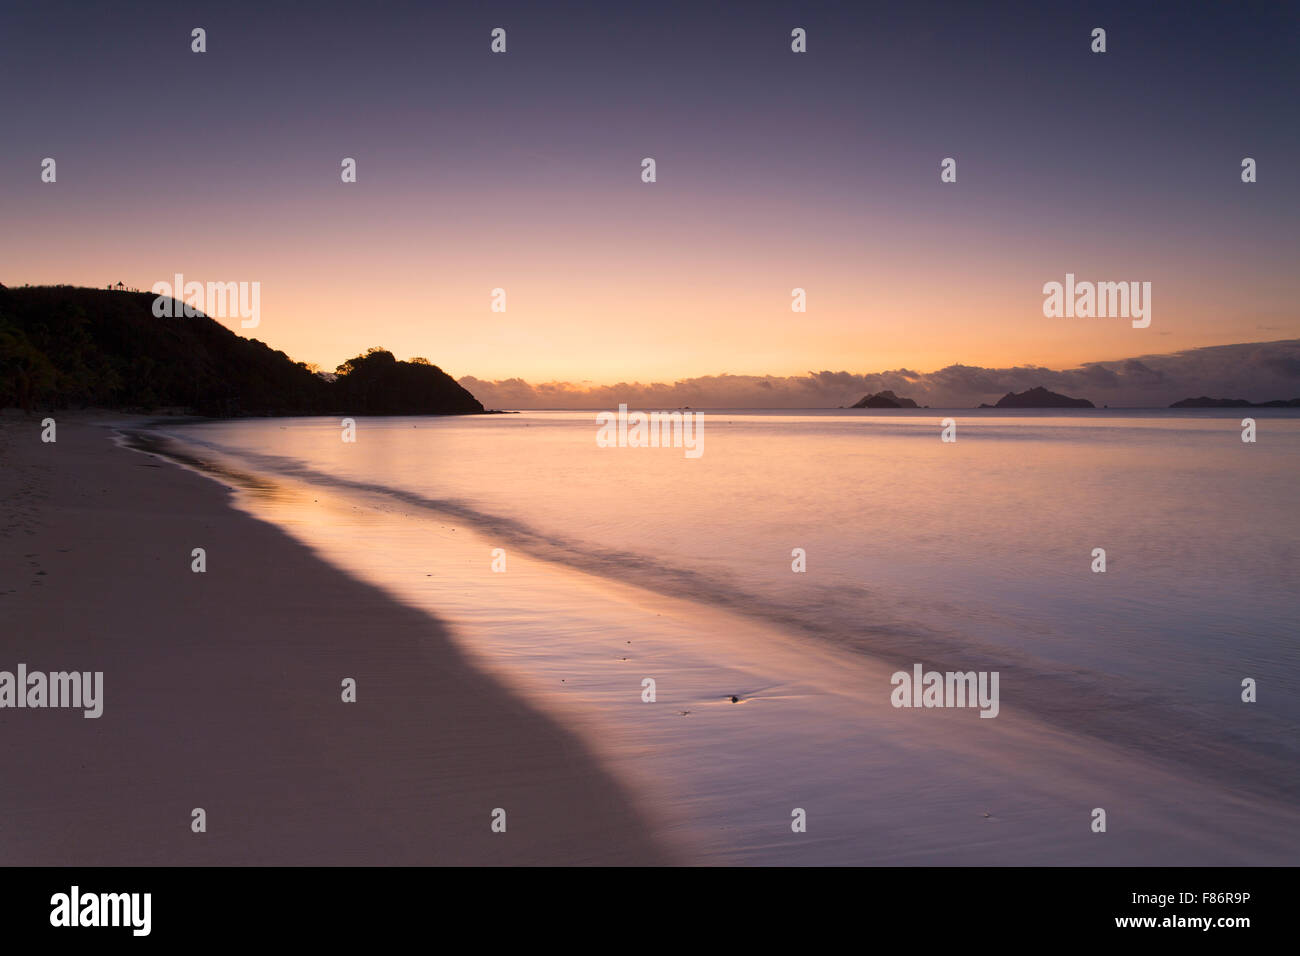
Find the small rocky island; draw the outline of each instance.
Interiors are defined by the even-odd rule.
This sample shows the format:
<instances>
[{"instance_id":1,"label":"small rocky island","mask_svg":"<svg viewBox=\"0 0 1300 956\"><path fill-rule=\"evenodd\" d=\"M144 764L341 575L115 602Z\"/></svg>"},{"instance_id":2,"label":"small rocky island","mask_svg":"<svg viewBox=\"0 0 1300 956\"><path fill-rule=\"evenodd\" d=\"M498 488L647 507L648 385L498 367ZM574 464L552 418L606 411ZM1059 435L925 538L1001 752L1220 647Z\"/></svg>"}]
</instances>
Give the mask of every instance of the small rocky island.
<instances>
[{"instance_id":1,"label":"small rocky island","mask_svg":"<svg viewBox=\"0 0 1300 956\"><path fill-rule=\"evenodd\" d=\"M1259 403L1252 402L1242 399L1225 399L1202 396L1197 398L1188 398L1171 404L1169 408L1243 408L1252 407L1256 408L1273 407L1300 407L1300 398L1288 400L1276 400Z\"/></svg>"},{"instance_id":2,"label":"small rocky island","mask_svg":"<svg viewBox=\"0 0 1300 956\"><path fill-rule=\"evenodd\" d=\"M1091 401L1079 398L1072 398L1052 392L1042 387L1035 387L1021 393L1009 393L999 400L995 405L981 404L979 408L1096 408Z\"/></svg>"},{"instance_id":3,"label":"small rocky island","mask_svg":"<svg viewBox=\"0 0 1300 956\"><path fill-rule=\"evenodd\" d=\"M883 391L865 396L851 407L856 408L918 408L917 404L913 399L898 397L892 390L883 390Z\"/></svg>"}]
</instances>

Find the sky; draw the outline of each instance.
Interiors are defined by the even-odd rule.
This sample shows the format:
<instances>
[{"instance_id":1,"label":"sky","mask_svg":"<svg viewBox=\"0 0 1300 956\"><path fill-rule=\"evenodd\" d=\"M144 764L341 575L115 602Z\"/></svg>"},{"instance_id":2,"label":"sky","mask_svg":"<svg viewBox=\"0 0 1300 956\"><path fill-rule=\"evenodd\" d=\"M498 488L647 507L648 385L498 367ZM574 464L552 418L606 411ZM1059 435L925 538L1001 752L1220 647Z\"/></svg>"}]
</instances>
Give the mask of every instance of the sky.
<instances>
[{"instance_id":1,"label":"sky","mask_svg":"<svg viewBox=\"0 0 1300 956\"><path fill-rule=\"evenodd\" d=\"M430 359L458 378L588 387L726 376L796 378L828 370L863 376L893 369L1056 367L1300 337L1300 127L1300 3L997 4L992 13L969 3L78 3L9 1L0 10L0 283L151 286L162 279L261 283L260 326L241 331L327 370L372 346ZM1151 282L1151 326L1138 330L1125 318L1045 318L1043 286L1070 273L1080 280ZM357 160L357 183L340 182L342 158ZM807 30L807 53L790 51L792 28ZM1242 158L1256 159L1258 182L1241 182ZM207 53L191 52L192 28L206 29ZM939 181L943 158L956 159L957 182ZM41 182L42 158L57 160L57 182ZM1107 52L1090 52L1094 27L1106 29ZM506 29L506 53L490 52L494 27ZM807 312L791 312L792 289L806 290ZM642 182L642 158L655 158L657 182ZM506 312L490 311L495 288L506 290Z\"/></svg>"}]
</instances>

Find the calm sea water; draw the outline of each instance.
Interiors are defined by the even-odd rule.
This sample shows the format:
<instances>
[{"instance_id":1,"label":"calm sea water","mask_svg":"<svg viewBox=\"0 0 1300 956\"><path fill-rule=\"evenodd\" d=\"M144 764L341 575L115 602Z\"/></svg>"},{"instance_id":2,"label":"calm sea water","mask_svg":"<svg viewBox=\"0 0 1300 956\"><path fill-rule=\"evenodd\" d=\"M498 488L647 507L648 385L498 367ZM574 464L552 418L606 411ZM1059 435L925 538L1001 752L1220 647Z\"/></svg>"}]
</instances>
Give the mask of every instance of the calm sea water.
<instances>
[{"instance_id":1,"label":"calm sea water","mask_svg":"<svg viewBox=\"0 0 1300 956\"><path fill-rule=\"evenodd\" d=\"M485 621L482 594L494 546L560 574L604 581L756 622L757 630L894 667L1001 671L1003 705L1063 731L1177 762L1228 785L1248 784L1289 804L1300 804L1300 644L1296 631L1300 416L1287 411L1249 410L1259 425L1255 444L1241 441L1241 412L806 412L704 411L703 456L691 460L678 448L598 448L594 412L540 412L467 418L360 418L355 443L344 443L337 419L235 421L164 429L228 464L297 486L294 508L275 496L253 497L252 509L291 528L338 561L389 582L410 579L437 613ZM581 635L612 632L632 611L596 596L566 604L560 626L539 611L548 587L494 587L490 603L495 633L530 634L523 646L582 648ZM764 639L733 628L737 656L767 661ZM940 441L940 417L956 418L957 442ZM1256 679L1259 703L1241 702L1241 682ZM458 557L429 571L431 547ZM791 571L795 548L806 552L806 573ZM1092 571L1095 548L1105 548L1106 573ZM303 497L320 493L334 504L313 510Z\"/></svg>"}]
</instances>

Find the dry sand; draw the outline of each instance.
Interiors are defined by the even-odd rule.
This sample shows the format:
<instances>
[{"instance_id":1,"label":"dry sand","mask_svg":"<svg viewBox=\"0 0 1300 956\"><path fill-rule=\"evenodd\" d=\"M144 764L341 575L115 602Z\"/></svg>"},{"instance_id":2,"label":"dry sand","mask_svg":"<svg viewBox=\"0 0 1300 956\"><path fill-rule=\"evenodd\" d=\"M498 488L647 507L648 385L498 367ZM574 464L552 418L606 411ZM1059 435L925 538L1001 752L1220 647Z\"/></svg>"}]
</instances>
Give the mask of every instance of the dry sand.
<instances>
[{"instance_id":1,"label":"dry sand","mask_svg":"<svg viewBox=\"0 0 1300 956\"><path fill-rule=\"evenodd\" d=\"M575 737L467 663L438 622L331 567L277 529L233 509L219 484L168 463L115 445L103 422L59 416L57 443L41 443L39 420L9 416L0 423L0 669L104 671L104 716L86 720L80 710L0 708L0 862L11 865L266 864L656 864L676 861L633 806L631 796L610 778ZM341 681L349 676L357 681L357 703L341 701ZM206 548L207 573L191 572L191 550ZM506 809L507 832L491 832L493 809ZM207 832L190 829L193 809L206 810Z\"/></svg>"}]
</instances>

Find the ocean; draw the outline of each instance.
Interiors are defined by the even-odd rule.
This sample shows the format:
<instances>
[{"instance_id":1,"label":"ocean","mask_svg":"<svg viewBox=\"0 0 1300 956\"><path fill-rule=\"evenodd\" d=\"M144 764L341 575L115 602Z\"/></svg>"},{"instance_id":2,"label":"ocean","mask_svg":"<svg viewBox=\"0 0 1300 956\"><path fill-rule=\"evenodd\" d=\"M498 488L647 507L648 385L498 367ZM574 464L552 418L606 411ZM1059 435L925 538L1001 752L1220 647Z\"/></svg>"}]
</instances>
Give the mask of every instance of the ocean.
<instances>
[{"instance_id":1,"label":"ocean","mask_svg":"<svg viewBox=\"0 0 1300 956\"><path fill-rule=\"evenodd\" d=\"M598 446L596 411L552 411L467 417L359 418L350 443L338 419L262 419L157 427L175 452L236 489L236 505L279 526L337 565L447 622L464 650L511 687L570 722L631 788L658 827L708 860L771 863L1239 863L1294 859L1300 840L1300 643L1296 635L1300 414L1288 409L1051 411L957 410L703 411L702 450ZM895 707L893 674L923 670L998 673L1001 708L992 720L972 708ZM1094 809L1103 807L1121 835L1093 829ZM1256 420L1256 441L1242 442L1242 418ZM955 441L942 441L943 419L953 419Z\"/></svg>"}]
</instances>

